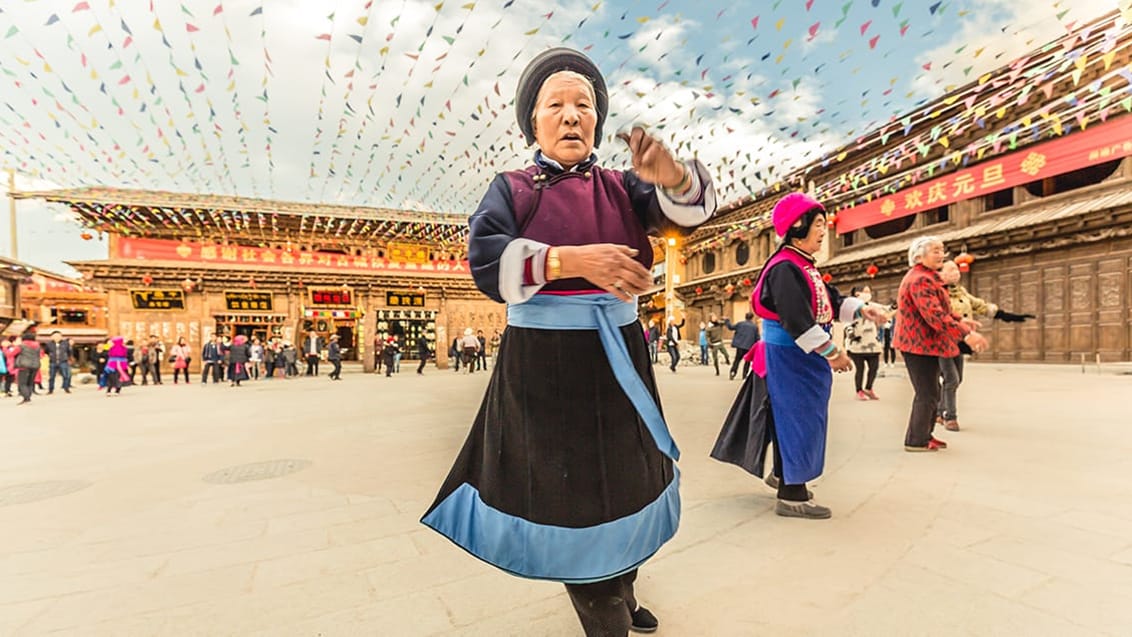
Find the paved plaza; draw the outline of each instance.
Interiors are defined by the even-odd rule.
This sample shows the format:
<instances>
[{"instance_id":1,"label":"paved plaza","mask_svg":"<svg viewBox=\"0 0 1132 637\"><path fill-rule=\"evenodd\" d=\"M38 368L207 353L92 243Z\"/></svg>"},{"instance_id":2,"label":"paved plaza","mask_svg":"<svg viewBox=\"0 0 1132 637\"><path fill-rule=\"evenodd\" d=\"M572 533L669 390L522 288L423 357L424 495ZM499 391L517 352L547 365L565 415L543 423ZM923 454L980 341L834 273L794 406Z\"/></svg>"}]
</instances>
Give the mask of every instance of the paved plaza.
<instances>
[{"instance_id":1,"label":"paved plaza","mask_svg":"<svg viewBox=\"0 0 1132 637\"><path fill-rule=\"evenodd\" d=\"M561 585L515 579L482 564L417 522L454 460L489 377L429 369L422 378L408 368L391 379L347 369L341 382L311 378L253 383L241 388L192 385L127 388L119 398L106 398L88 385L17 408L15 398L0 403L0 635L380 635L573 636L582 634ZM877 381L878 402L856 402L850 376L836 377L826 475L814 486L818 499L835 511L828 522L775 517L773 492L739 469L709 459L707 454L738 385L702 367L656 368L669 423L682 450L684 518L678 535L641 571L637 596L661 618L660 636L784 635L1128 635L1132 628L1132 423L1124 399L1132 388L1132 376L1070 367L971 364L960 396L962 433L940 433L952 447L938 454L907 454L901 444L912 390L899 368Z\"/></svg>"}]
</instances>

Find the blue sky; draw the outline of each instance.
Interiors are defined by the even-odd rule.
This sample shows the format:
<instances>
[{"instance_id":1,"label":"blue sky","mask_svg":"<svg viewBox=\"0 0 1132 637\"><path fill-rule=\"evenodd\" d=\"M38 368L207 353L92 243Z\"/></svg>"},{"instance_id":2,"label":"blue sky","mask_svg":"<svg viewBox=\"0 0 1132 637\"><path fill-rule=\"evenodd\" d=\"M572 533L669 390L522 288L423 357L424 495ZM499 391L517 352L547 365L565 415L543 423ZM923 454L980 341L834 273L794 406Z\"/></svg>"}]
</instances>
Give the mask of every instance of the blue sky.
<instances>
[{"instance_id":1,"label":"blue sky","mask_svg":"<svg viewBox=\"0 0 1132 637\"><path fill-rule=\"evenodd\" d=\"M843 145L877 125L978 76L1118 5L1115 0L1064 2L827 0L779 0L768 2L532 2L524 0L461 3L272 0L84 1L27 0L0 6L0 139L4 166L18 169L21 189L102 185L470 213L494 172L523 165L531 152L520 140L509 105L521 68L536 52L558 44L585 49L603 70L611 90L611 114L606 135L631 122L644 122L681 155L696 154L713 170L723 201L735 200ZM65 271L62 260L101 258L106 244L84 240L67 211L34 202L19 203L20 258L42 267ZM599 152L607 166L622 167L627 159L619 142L607 138ZM8 251L7 222L0 225L0 250Z\"/></svg>"}]
</instances>

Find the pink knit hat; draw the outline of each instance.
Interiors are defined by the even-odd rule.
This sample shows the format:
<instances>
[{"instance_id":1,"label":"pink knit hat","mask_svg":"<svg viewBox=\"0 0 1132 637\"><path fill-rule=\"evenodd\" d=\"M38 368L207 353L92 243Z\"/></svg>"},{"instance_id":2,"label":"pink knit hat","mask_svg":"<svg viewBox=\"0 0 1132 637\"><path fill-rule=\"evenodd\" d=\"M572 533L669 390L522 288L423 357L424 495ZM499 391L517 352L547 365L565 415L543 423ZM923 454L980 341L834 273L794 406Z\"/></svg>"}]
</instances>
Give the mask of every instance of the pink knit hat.
<instances>
[{"instance_id":1,"label":"pink knit hat","mask_svg":"<svg viewBox=\"0 0 1132 637\"><path fill-rule=\"evenodd\" d=\"M772 217L774 227L778 236L784 237L792 225L796 222L807 212L815 208L820 208L824 211L824 207L815 199L809 195L801 192L792 192L778 201L773 210Z\"/></svg>"}]
</instances>

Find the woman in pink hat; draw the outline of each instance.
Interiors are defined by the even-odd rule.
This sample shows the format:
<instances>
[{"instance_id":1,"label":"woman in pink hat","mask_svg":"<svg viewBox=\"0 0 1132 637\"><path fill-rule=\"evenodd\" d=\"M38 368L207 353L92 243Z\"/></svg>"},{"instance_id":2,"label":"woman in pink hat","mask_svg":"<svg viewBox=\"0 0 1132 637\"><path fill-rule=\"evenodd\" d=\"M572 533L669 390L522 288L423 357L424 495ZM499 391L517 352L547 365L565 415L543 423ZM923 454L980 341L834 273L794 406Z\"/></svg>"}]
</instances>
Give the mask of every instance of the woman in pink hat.
<instances>
[{"instance_id":1,"label":"woman in pink hat","mask_svg":"<svg viewBox=\"0 0 1132 637\"><path fill-rule=\"evenodd\" d=\"M767 445L774 443L774 470L765 481L779 493L775 511L779 516L822 519L831 517L830 508L815 504L805 484L821 475L823 471L832 373L853 369L848 355L834 343L830 335L835 317L845 323L861 316L883 323L884 312L854 297L842 297L836 288L826 284L814 262L826 236L826 215L823 206L809 195L797 192L784 196L773 209L773 225L782 242L763 267L751 299L753 311L763 319L763 337L750 352L754 374L748 376L711 454L714 458L737 465L758 476L763 475Z\"/></svg>"}]
</instances>

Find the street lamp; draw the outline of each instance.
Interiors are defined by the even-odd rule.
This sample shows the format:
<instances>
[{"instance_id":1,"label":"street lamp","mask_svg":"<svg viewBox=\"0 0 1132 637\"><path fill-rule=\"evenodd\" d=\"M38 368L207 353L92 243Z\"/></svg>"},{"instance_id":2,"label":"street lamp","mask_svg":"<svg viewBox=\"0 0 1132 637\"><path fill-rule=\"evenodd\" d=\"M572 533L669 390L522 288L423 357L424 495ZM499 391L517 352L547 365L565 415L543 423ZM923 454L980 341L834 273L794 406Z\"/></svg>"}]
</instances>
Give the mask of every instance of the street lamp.
<instances>
[{"instance_id":1,"label":"street lamp","mask_svg":"<svg viewBox=\"0 0 1132 637\"><path fill-rule=\"evenodd\" d=\"M675 252L676 238L670 237L666 239L665 258L665 307L666 319L674 318L673 313L673 308L675 300L674 291L675 276L674 271L673 256Z\"/></svg>"}]
</instances>

